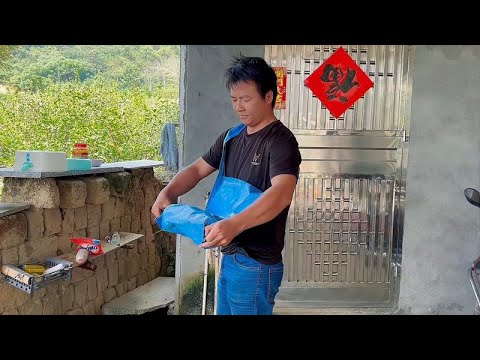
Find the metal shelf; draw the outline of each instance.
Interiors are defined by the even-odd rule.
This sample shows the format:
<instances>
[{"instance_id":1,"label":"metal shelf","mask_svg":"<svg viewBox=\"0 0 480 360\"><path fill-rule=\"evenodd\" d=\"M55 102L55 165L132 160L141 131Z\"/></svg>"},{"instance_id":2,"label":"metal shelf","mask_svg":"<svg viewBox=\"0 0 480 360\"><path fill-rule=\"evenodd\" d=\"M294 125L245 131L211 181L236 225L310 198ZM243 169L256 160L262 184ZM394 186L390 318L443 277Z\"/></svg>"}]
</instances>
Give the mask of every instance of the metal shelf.
<instances>
[{"instance_id":1,"label":"metal shelf","mask_svg":"<svg viewBox=\"0 0 480 360\"><path fill-rule=\"evenodd\" d=\"M1 271L5 276L5 281L9 284L31 295L37 290L47 286L52 283L61 280L71 279L72 275L73 263L69 261L60 259L58 258L50 257L45 259L45 263L38 262L35 264L39 264L49 268L62 263L65 264L65 268L46 275L33 275L22 270L21 266L17 267L12 265L3 265Z\"/></svg>"},{"instance_id":2,"label":"metal shelf","mask_svg":"<svg viewBox=\"0 0 480 360\"><path fill-rule=\"evenodd\" d=\"M40 262L35 262L48 268L62 263L66 265L64 269L45 275L33 275L21 270L22 266L7 265L3 265L1 271L5 276L5 281L9 284L31 295L37 290L57 281L71 279L73 268L82 266L75 261L76 252L64 254L56 257L47 257L44 263ZM119 232L121 242L117 245L109 243L103 240L101 243L103 254L101 255L90 256L88 260L94 260L97 256L102 256L111 251L123 247L129 243L143 237L145 235L123 232Z\"/></svg>"}]
</instances>

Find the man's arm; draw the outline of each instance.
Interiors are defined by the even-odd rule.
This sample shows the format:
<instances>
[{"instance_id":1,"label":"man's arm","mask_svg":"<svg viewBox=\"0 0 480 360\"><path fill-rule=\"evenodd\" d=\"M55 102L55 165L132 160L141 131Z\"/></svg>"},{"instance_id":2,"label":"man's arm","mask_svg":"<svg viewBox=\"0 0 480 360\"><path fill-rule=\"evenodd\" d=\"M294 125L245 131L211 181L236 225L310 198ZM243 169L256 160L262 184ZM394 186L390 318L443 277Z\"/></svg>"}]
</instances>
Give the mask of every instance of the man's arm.
<instances>
[{"instance_id":1,"label":"man's arm","mask_svg":"<svg viewBox=\"0 0 480 360\"><path fill-rule=\"evenodd\" d=\"M166 187L162 189L152 207L151 212L157 218L165 208L171 204L177 203L178 197L186 193L195 187L199 181L213 173L216 169L210 165L200 157L190 165L186 167L176 174Z\"/></svg>"},{"instance_id":2,"label":"man's arm","mask_svg":"<svg viewBox=\"0 0 480 360\"><path fill-rule=\"evenodd\" d=\"M248 229L266 223L274 218L291 203L296 184L297 179L295 175L287 174L280 174L271 179L272 186L268 189L250 206L240 213L228 219L220 221L206 227L206 242L199 246L203 248L207 248L228 245L235 236Z\"/></svg>"}]
</instances>

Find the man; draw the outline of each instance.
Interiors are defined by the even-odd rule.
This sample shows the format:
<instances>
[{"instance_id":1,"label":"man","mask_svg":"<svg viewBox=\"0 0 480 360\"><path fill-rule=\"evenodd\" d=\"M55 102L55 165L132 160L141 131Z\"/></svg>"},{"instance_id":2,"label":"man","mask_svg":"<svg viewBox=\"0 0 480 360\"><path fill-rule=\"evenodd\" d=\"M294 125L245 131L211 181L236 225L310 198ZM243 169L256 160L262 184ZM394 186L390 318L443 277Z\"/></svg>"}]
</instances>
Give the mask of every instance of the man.
<instances>
[{"instance_id":1,"label":"man","mask_svg":"<svg viewBox=\"0 0 480 360\"><path fill-rule=\"evenodd\" d=\"M226 85L230 93L233 107L245 127L242 132L227 142L225 148L225 176L243 180L264 192L260 197L243 211L229 218L217 222L205 228L205 242L199 246L203 248L221 247L223 255L217 290L217 314L272 315L274 303L283 275L282 250L284 246L285 224L298 177L301 158L297 142L292 132L275 117L274 106L277 93L276 75L273 69L261 57L237 57L226 71ZM194 188L198 182L218 169L221 161L223 145L228 130L220 135L213 146L200 158L177 174L159 194L152 208L152 213L157 217L169 205L177 202L177 198Z\"/></svg>"}]
</instances>

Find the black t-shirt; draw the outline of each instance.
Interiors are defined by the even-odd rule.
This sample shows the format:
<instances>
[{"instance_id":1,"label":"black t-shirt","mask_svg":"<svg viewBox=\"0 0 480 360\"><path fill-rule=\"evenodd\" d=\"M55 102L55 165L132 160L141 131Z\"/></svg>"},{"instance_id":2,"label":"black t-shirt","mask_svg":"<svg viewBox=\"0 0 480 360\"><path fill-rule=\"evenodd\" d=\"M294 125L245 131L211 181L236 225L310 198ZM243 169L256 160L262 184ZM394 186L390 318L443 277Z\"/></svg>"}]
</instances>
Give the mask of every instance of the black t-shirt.
<instances>
[{"instance_id":1,"label":"black t-shirt","mask_svg":"<svg viewBox=\"0 0 480 360\"><path fill-rule=\"evenodd\" d=\"M293 134L282 122L277 120L255 133L248 135L245 128L240 134L227 142L226 147L225 176L243 180L263 191L271 187L271 178L281 174L292 174L298 177L301 158L297 141ZM235 253L241 248L252 258L264 264L275 264L282 260L281 252L284 246L285 228L289 206L272 220L264 224L245 230L232 240L230 244L221 250L225 253ZM202 157L206 162L217 169L219 168L224 140L228 130L220 135L212 147Z\"/></svg>"}]
</instances>

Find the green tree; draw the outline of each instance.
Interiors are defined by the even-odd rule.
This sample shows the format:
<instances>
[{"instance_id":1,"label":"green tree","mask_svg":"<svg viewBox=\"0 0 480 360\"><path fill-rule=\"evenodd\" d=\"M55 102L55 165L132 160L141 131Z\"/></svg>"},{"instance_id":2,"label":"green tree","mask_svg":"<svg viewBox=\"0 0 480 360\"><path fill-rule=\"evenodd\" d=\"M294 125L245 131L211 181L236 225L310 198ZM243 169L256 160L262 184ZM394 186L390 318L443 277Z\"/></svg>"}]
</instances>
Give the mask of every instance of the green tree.
<instances>
[{"instance_id":1,"label":"green tree","mask_svg":"<svg viewBox=\"0 0 480 360\"><path fill-rule=\"evenodd\" d=\"M108 80L114 80L123 88L135 86L143 86L152 91L155 87L178 83L179 73L179 46L166 45L54 45L37 46L20 46L14 53L14 58L7 61L10 66L0 72L0 82L12 85L21 90L37 91L44 88L52 82L85 81L98 76Z\"/></svg>"},{"instance_id":2,"label":"green tree","mask_svg":"<svg viewBox=\"0 0 480 360\"><path fill-rule=\"evenodd\" d=\"M18 46L14 45L0 45L0 67L4 67L6 62L8 61L13 52Z\"/></svg>"}]
</instances>

